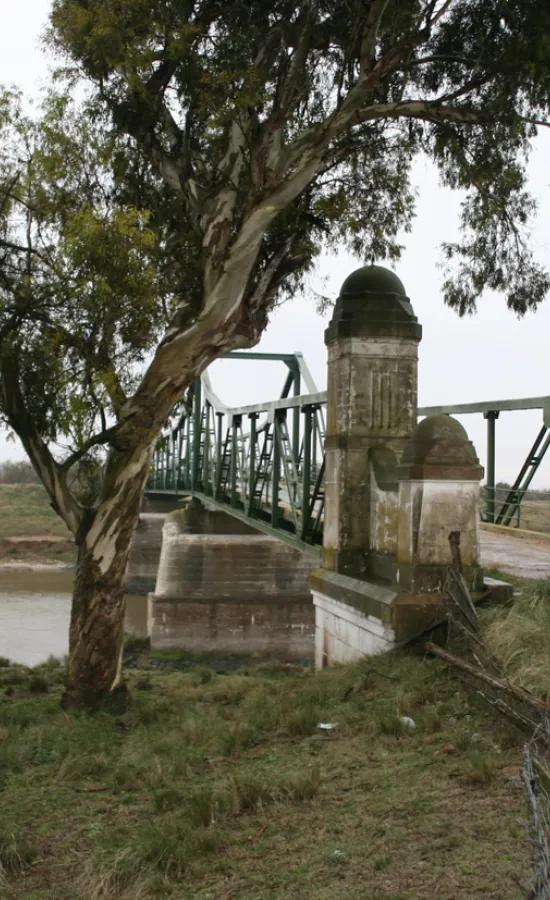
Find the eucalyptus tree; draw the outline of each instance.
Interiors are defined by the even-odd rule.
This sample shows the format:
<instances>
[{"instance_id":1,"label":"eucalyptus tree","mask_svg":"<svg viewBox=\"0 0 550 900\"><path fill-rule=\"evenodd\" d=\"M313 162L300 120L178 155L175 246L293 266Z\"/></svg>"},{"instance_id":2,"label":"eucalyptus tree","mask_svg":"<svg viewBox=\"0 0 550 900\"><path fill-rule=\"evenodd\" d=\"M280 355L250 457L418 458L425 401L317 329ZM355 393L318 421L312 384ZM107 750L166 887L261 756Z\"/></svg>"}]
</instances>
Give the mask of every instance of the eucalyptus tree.
<instances>
[{"instance_id":1,"label":"eucalyptus tree","mask_svg":"<svg viewBox=\"0 0 550 900\"><path fill-rule=\"evenodd\" d=\"M104 469L105 448L115 442L119 412L136 385L139 372L161 338L169 313L174 266L163 263L161 238L145 208L131 205L127 197L145 189L145 182L134 173L120 186L118 174L126 169L124 144L100 122L76 109L66 98L50 97L37 120L23 115L20 97L6 91L0 94L0 419L19 436L53 506L75 537L79 553L71 633L85 630L90 588L100 608L100 619L83 652L78 638L72 637L72 667L82 665L80 652L88 653L97 668L103 648L118 659L121 642L124 601L124 552L118 554L115 541L111 546L113 581L104 587L91 571L84 540L92 525L96 506L109 492L109 471ZM127 523L129 541L134 525Z\"/></svg>"},{"instance_id":2,"label":"eucalyptus tree","mask_svg":"<svg viewBox=\"0 0 550 900\"><path fill-rule=\"evenodd\" d=\"M162 272L165 286L151 304L130 291L131 318L138 315L141 338L151 357L141 370L126 337L119 333L115 343L126 380L120 376L117 353L105 370L101 399L108 412L100 441L107 450L101 494L93 505L77 510L63 485L63 465L46 454L44 436L53 437L51 412L33 419L34 393L15 372L9 382L19 401L9 420L19 434L31 420L42 441L36 464L54 485L57 507L78 536L80 559L71 626L68 700L93 707L123 684L120 661L124 563L159 430L190 383L211 361L234 348L254 346L276 301L295 292L321 246L343 244L365 259L399 256L398 234L409 226L414 204L408 176L414 156L425 153L438 166L443 183L464 191L461 240L442 249L449 265L443 288L445 300L462 314L472 310L486 288L502 291L510 308L520 313L539 304L549 287L548 276L532 258L526 234L535 207L525 188L525 167L532 137L550 121L550 7L533 0L248 0L54 0L50 41L64 57L67 83L86 81L90 113L124 144L116 168L120 200L146 217L160 249L152 270ZM93 284L101 280L101 253L94 261ZM79 329L79 302L73 298L71 316ZM60 371L66 372L67 342L59 356ZM67 408L55 395L52 409ZM97 336L89 319L90 344ZM49 369L50 356L36 370ZM122 361L128 348L132 365Z\"/></svg>"}]
</instances>

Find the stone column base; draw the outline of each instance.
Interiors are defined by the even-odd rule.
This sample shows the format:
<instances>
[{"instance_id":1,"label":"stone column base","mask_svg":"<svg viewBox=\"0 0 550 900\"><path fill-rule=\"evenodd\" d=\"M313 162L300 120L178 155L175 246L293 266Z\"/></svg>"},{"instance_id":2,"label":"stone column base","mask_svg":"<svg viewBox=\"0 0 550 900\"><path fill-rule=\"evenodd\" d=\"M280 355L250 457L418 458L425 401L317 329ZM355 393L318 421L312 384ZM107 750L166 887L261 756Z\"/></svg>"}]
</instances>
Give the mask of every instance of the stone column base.
<instances>
[{"instance_id":1,"label":"stone column base","mask_svg":"<svg viewBox=\"0 0 550 900\"><path fill-rule=\"evenodd\" d=\"M340 663L348 663L362 656L388 651L399 645L409 642L442 623L453 605L448 595L440 591L429 593L408 593L390 585L356 579L321 568L313 571L309 579L315 610L315 659L317 668ZM474 604L490 594L493 603L505 603L510 599L512 586L486 577L482 591L471 593Z\"/></svg>"},{"instance_id":2,"label":"stone column base","mask_svg":"<svg viewBox=\"0 0 550 900\"><path fill-rule=\"evenodd\" d=\"M362 656L385 652L394 646L395 636L394 631L372 616L366 615L345 603L340 602L316 591L312 591L315 613L315 667L319 669L338 663L349 663Z\"/></svg>"}]
</instances>

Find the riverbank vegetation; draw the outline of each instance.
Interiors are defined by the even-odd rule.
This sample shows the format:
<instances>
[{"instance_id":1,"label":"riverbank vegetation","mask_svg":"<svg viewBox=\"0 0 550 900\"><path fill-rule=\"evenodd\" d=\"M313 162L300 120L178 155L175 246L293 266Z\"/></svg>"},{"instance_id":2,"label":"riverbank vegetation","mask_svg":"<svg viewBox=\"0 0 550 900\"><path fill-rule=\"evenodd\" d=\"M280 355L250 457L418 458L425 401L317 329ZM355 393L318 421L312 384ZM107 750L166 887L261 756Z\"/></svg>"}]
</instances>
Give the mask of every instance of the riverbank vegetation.
<instances>
[{"instance_id":1,"label":"riverbank vegetation","mask_svg":"<svg viewBox=\"0 0 550 900\"><path fill-rule=\"evenodd\" d=\"M476 897L517 898L515 878L529 872L529 851L518 818L524 814L524 800L518 776L522 738L459 683L440 661L399 653L317 673L301 667L262 663L225 674L183 654L143 654L128 674L133 703L122 717L61 712L59 701L65 668L54 659L32 670L0 660L0 784L3 814L0 829L0 858L4 895L9 900L148 900L154 898L245 898L259 900L314 897L323 900Z\"/></svg>"},{"instance_id":2,"label":"riverbank vegetation","mask_svg":"<svg viewBox=\"0 0 550 900\"><path fill-rule=\"evenodd\" d=\"M546 701L550 701L550 668L548 662L550 658L550 579L542 579L532 582L525 579L511 579L506 575L501 575L505 580L515 580L517 593L513 603L507 608L492 608L481 611L481 623L485 640L490 650L500 662L503 674L517 685Z\"/></svg>"}]
</instances>

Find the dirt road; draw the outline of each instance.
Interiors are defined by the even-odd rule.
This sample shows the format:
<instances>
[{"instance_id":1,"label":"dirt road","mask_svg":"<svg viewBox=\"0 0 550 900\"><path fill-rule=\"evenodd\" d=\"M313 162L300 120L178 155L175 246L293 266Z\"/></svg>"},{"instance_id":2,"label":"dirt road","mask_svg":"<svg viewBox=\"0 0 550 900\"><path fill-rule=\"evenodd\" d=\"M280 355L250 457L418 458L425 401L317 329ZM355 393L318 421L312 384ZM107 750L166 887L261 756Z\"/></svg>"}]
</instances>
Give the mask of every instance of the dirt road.
<instances>
[{"instance_id":1,"label":"dirt road","mask_svg":"<svg viewBox=\"0 0 550 900\"><path fill-rule=\"evenodd\" d=\"M487 531L482 529L480 534L481 542L481 561L483 566L487 568L494 568L521 577L537 579L546 577L550 578L550 542L529 540Z\"/></svg>"}]
</instances>

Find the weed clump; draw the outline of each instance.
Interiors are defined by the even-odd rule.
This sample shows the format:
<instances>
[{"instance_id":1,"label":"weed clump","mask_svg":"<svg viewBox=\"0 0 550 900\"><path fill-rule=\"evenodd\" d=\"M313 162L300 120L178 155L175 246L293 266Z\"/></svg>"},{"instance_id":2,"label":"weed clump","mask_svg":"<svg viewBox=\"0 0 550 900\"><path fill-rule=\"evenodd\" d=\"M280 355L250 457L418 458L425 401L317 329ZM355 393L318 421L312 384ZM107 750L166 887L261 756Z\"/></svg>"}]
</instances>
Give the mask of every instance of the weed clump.
<instances>
[{"instance_id":1,"label":"weed clump","mask_svg":"<svg viewBox=\"0 0 550 900\"><path fill-rule=\"evenodd\" d=\"M49 689L48 683L46 679L43 675L38 674L34 674L29 680L27 687L30 693L47 693Z\"/></svg>"},{"instance_id":2,"label":"weed clump","mask_svg":"<svg viewBox=\"0 0 550 900\"><path fill-rule=\"evenodd\" d=\"M473 784L481 785L490 783L494 778L497 772L497 760L495 755L492 751L476 750L472 750L465 755L466 765L464 770L464 774L467 781Z\"/></svg>"},{"instance_id":3,"label":"weed clump","mask_svg":"<svg viewBox=\"0 0 550 900\"><path fill-rule=\"evenodd\" d=\"M205 665L200 665L193 669L190 677L191 683L195 686L205 685L213 681L216 676L212 668Z\"/></svg>"}]
</instances>

